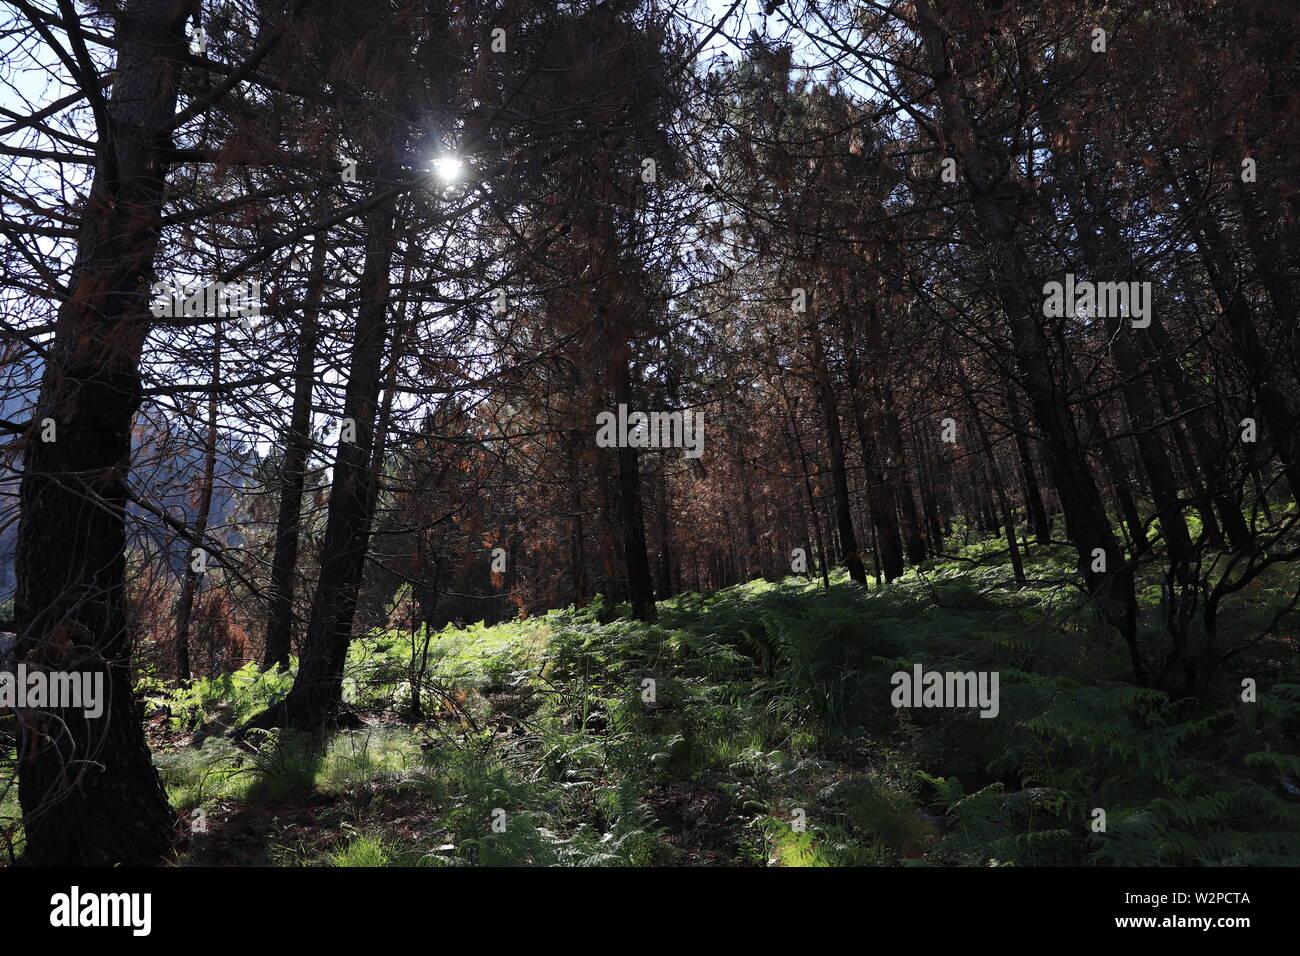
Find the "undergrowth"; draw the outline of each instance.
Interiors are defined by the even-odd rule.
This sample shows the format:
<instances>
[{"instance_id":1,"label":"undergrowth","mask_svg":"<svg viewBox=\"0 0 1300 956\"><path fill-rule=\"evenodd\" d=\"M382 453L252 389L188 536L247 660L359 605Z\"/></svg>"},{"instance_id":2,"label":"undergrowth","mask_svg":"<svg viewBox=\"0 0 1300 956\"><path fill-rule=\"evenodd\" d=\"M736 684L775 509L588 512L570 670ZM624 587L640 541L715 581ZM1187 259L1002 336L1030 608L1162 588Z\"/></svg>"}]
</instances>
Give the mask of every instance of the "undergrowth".
<instances>
[{"instance_id":1,"label":"undergrowth","mask_svg":"<svg viewBox=\"0 0 1300 956\"><path fill-rule=\"evenodd\" d=\"M809 580L755 581L707 595L685 594L660 603L657 623L629 621L604 602L493 627L475 625L430 635L378 631L354 643L344 693L363 729L338 732L325 744L273 732L235 746L223 733L287 691L292 674L245 669L150 698L169 735L156 760L181 815L200 823L181 862L348 866L563 865L1291 865L1300 860L1300 691L1293 630L1283 629L1235 659L1204 699L1179 699L1129 683L1125 648L1101 643L1058 579L1063 557L1049 550L1029 554L1029 587L1015 588L994 545L978 545L947 561L933 561L888 586L865 589L837 576L828 590ZM918 663L933 671L998 671L1001 708L993 720L972 709L892 707L890 676ZM1277 599L1282 582L1263 582L1243 599L1234 625L1244 633ZM1258 685L1257 701L1242 701L1241 681L1249 676Z\"/></svg>"}]
</instances>

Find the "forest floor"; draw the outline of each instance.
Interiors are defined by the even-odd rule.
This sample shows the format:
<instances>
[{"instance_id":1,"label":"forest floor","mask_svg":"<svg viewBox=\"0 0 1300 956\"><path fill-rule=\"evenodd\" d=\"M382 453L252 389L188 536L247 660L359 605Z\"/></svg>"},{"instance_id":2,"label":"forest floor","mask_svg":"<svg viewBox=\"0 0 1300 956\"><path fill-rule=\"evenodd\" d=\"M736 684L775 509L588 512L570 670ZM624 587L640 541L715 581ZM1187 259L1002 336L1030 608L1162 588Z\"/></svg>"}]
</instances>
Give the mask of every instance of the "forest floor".
<instances>
[{"instance_id":1,"label":"forest floor","mask_svg":"<svg viewBox=\"0 0 1300 956\"><path fill-rule=\"evenodd\" d=\"M755 581L706 595L684 594L660 603L657 623L632 622L601 603L494 626L450 627L435 634L374 633L354 645L345 680L349 724L322 749L274 733L241 750L222 734L286 691L291 677L254 668L150 696L150 731L167 791L194 831L183 850L182 865L1022 865L1295 864L1300 861L1300 684L1294 619L1236 659L1202 700L1181 699L1131 684L1125 647L1099 639L1078 591L1061 585L1068 554L1048 549L1030 552L1028 587L1012 587L1004 553L990 542L867 590L839 576L825 591L818 580ZM999 713L988 719L972 708L894 708L892 674L924 669L999 674ZM1286 579L1259 580L1234 603L1224 638L1255 633L1288 598ZM1146 583L1147 618L1158 620L1159 583ZM1246 676L1259 688L1255 702L1241 700ZM422 687L418 716L410 705L413 678ZM1154 654L1162 635L1154 629L1144 636Z\"/></svg>"}]
</instances>

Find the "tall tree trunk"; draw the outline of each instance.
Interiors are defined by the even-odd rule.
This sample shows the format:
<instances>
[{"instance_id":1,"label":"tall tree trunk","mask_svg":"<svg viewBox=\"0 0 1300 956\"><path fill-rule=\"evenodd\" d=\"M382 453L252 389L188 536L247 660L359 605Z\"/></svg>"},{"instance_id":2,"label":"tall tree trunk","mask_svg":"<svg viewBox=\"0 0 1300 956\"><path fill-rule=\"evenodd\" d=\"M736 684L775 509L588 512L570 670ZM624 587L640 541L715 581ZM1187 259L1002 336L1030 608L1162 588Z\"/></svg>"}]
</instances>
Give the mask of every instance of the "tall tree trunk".
<instances>
[{"instance_id":1,"label":"tall tree trunk","mask_svg":"<svg viewBox=\"0 0 1300 956\"><path fill-rule=\"evenodd\" d=\"M838 409L822 344L821 336L814 319L809 325L812 336L814 353L813 358L818 397L824 417L834 496L836 521L843 561L852 580L862 584L866 584L866 574L861 559L852 520L848 483Z\"/></svg>"},{"instance_id":2,"label":"tall tree trunk","mask_svg":"<svg viewBox=\"0 0 1300 956\"><path fill-rule=\"evenodd\" d=\"M906 449L902 435L902 430L892 388L888 382L881 382L879 388L881 405L882 433L883 442L886 452L886 471L896 495L908 560L913 567L921 564L927 556L927 547L920 518L917 513Z\"/></svg>"},{"instance_id":3,"label":"tall tree trunk","mask_svg":"<svg viewBox=\"0 0 1300 956\"><path fill-rule=\"evenodd\" d=\"M221 349L223 341L222 327L219 322L214 330L211 376L212 389L209 395L207 427L204 446L204 461L194 522L192 530L194 540L201 548L209 525L216 466L219 404L217 387L221 372ZM175 645L177 681L186 682L192 677L190 656L189 637L193 606L200 576L194 568L192 561L186 561L181 591L178 602Z\"/></svg>"},{"instance_id":4,"label":"tall tree trunk","mask_svg":"<svg viewBox=\"0 0 1300 956\"><path fill-rule=\"evenodd\" d=\"M821 562L820 570L824 590L829 590L829 578L827 564L825 559L826 549L818 509L813 492L808 461L793 409L782 385L782 397L790 424L790 436L794 442L799 456L802 479L808 506L808 512L815 532L817 552Z\"/></svg>"},{"instance_id":5,"label":"tall tree trunk","mask_svg":"<svg viewBox=\"0 0 1300 956\"><path fill-rule=\"evenodd\" d=\"M290 420L282 436L283 447L275 544L270 575L270 595L263 666L288 668L292 649L294 585L300 537L301 507L311 440L311 414L317 350L318 326L328 247L328 232L323 230L315 237L294 366L294 388Z\"/></svg>"},{"instance_id":6,"label":"tall tree trunk","mask_svg":"<svg viewBox=\"0 0 1300 956\"><path fill-rule=\"evenodd\" d=\"M744 445L740 445L742 451L736 455L736 467L740 470L746 551L745 554L743 580L749 580L762 574L766 563L760 550L755 519L754 506L749 468L743 453Z\"/></svg>"},{"instance_id":7,"label":"tall tree trunk","mask_svg":"<svg viewBox=\"0 0 1300 956\"><path fill-rule=\"evenodd\" d=\"M1211 285L1228 321L1228 327L1239 356L1245 365L1262 414L1271 445L1280 462L1293 498L1300 503L1300 435L1296 434L1297 415L1290 400L1273 382L1267 362L1268 353L1255 327L1250 308L1235 274L1222 232L1207 204L1201 204L1201 212L1194 223L1193 232ZM1197 191L1198 181L1195 173L1187 173L1193 194Z\"/></svg>"},{"instance_id":8,"label":"tall tree trunk","mask_svg":"<svg viewBox=\"0 0 1300 956\"><path fill-rule=\"evenodd\" d=\"M24 712L18 740L18 792L24 818L27 860L39 866L141 865L159 862L171 849L177 822L150 757L131 680L131 643L125 611L125 516L133 418L141 400L139 360L149 326L147 289L159 235L170 125L176 110L176 79L187 51L184 24L195 4L170 0L129 0L115 30L116 65L112 96L102 122L90 198L83 210L76 259L46 361L20 486L21 518L16 549L17 658L31 668L91 672L104 681L105 713L90 719L80 707ZM46 443L35 438L45 417L56 421L56 439Z\"/></svg>"},{"instance_id":9,"label":"tall tree trunk","mask_svg":"<svg viewBox=\"0 0 1300 956\"><path fill-rule=\"evenodd\" d=\"M658 532L660 544L660 577L661 583L660 600L666 599L674 594L673 581L673 563L671 545L671 535L669 511L669 488L666 463L660 468L660 494L658 518Z\"/></svg>"},{"instance_id":10,"label":"tall tree trunk","mask_svg":"<svg viewBox=\"0 0 1300 956\"><path fill-rule=\"evenodd\" d=\"M1273 305L1275 336L1290 358L1293 374L1300 373L1300 355L1296 354L1300 342L1300 325L1297 321L1297 303L1294 289L1284 269L1277 268L1285 260L1284 246L1279 236L1267 234L1265 230L1266 216L1260 212L1250 191L1238 175L1231 176L1233 187L1233 197L1239 210L1245 233L1256 269ZM1281 200L1275 193L1274 198Z\"/></svg>"},{"instance_id":11,"label":"tall tree trunk","mask_svg":"<svg viewBox=\"0 0 1300 956\"><path fill-rule=\"evenodd\" d=\"M1087 424L1090 444L1097 449L1105 470L1105 485L1110 490L1123 526L1129 534L1131 551L1136 555L1143 554L1149 547L1145 527L1130 489L1133 468L1122 455L1116 439L1111 439L1096 402L1086 402L1083 409ZM1080 387L1081 374L1073 360L1067 359L1069 375L1072 387Z\"/></svg>"},{"instance_id":12,"label":"tall tree trunk","mask_svg":"<svg viewBox=\"0 0 1300 956\"><path fill-rule=\"evenodd\" d=\"M636 448L626 446L616 449L619 468L618 501L618 513L623 539L629 598L633 617L638 620L653 620L656 616L652 578L647 548L638 454ZM616 404L624 404L632 409L630 372L624 359L617 364L615 394Z\"/></svg>"},{"instance_id":13,"label":"tall tree trunk","mask_svg":"<svg viewBox=\"0 0 1300 956\"><path fill-rule=\"evenodd\" d=\"M1186 478L1186 483L1192 488L1201 519L1204 534L1211 547L1221 551L1225 546L1225 538L1212 503L1212 497L1204 479L1204 469L1199 466L1191 447L1188 432L1177 418L1177 413L1167 389L1159 381L1153 381L1152 388L1159 402L1160 409L1166 420L1171 423L1170 433L1177 459Z\"/></svg>"},{"instance_id":14,"label":"tall tree trunk","mask_svg":"<svg viewBox=\"0 0 1300 956\"><path fill-rule=\"evenodd\" d=\"M1027 277L1010 218L995 195L995 186L986 159L994 159L993 168L1007 168L1001 157L989 157L957 89L945 30L928 0L917 0L915 6L921 43L928 61L947 137L955 146L975 215L975 233L990 256L996 297L1011 322L1012 340L1020 377L1048 454L1048 464L1062 507L1068 536L1077 549L1079 572L1106 623L1120 631L1128 648L1136 679L1145 686L1149 680L1149 669L1138 648L1136 596L1132 569L1125 563L1088 463L1066 396L1059 392L1049 357L1049 344L1039 321L1040 305ZM1105 557L1105 571L1095 570L1094 554L1100 551Z\"/></svg>"},{"instance_id":15,"label":"tall tree trunk","mask_svg":"<svg viewBox=\"0 0 1300 956\"><path fill-rule=\"evenodd\" d=\"M618 503L609 475L605 456L600 456L597 473L601 505L601 527L600 550L603 572L603 593L611 605L616 605L626 600L627 592L625 581L626 576L621 569L624 565L620 543L618 522L616 518Z\"/></svg>"},{"instance_id":16,"label":"tall tree trunk","mask_svg":"<svg viewBox=\"0 0 1300 956\"><path fill-rule=\"evenodd\" d=\"M1020 407L1014 396L1008 393L1007 409L1012 425L1026 506L1026 518L1033 530L1037 544L1045 546L1050 544L1050 522L1042 498L1033 460L1029 439L1019 412Z\"/></svg>"},{"instance_id":17,"label":"tall tree trunk","mask_svg":"<svg viewBox=\"0 0 1300 956\"><path fill-rule=\"evenodd\" d=\"M1212 499L1230 546L1235 550L1245 550L1253 544L1253 534L1243 515L1240 501L1229 486L1229 455L1212 436L1210 417L1205 409L1198 407L1197 397L1187 374L1179 362L1178 353L1159 318L1154 316L1147 337L1138 341L1148 343L1150 360L1158 363L1165 375L1187 427L1207 488L1207 493Z\"/></svg>"},{"instance_id":18,"label":"tall tree trunk","mask_svg":"<svg viewBox=\"0 0 1300 956\"><path fill-rule=\"evenodd\" d=\"M574 428L569 433L569 446L567 458L571 517L569 529L570 549L570 571L573 604L577 609L586 605L587 585L584 531L582 515L583 503L581 475L578 457L581 444L581 432Z\"/></svg>"},{"instance_id":19,"label":"tall tree trunk","mask_svg":"<svg viewBox=\"0 0 1300 956\"><path fill-rule=\"evenodd\" d=\"M942 553L944 542L940 504L936 495L928 446L917 438L916 431L917 426L913 425L913 442L919 453L917 459L919 483L918 488L920 493L922 512L926 525L928 535L935 553Z\"/></svg>"},{"instance_id":20,"label":"tall tree trunk","mask_svg":"<svg viewBox=\"0 0 1300 956\"><path fill-rule=\"evenodd\" d=\"M958 373L963 391L978 435L989 471L989 477L994 489L1001 512L1003 527L1008 544L1014 579L1019 586L1025 586L1026 580L1023 563L1015 533L1015 524L1010 504L991 440L964 372L959 365Z\"/></svg>"},{"instance_id":21,"label":"tall tree trunk","mask_svg":"<svg viewBox=\"0 0 1300 956\"><path fill-rule=\"evenodd\" d=\"M848 366L848 389L864 467L874 546L873 550L879 580L891 581L903 574L903 547L895 504L895 488L880 464L879 452L874 453L868 427L861 383L862 370L852 324L845 309L844 330L844 345Z\"/></svg>"},{"instance_id":22,"label":"tall tree trunk","mask_svg":"<svg viewBox=\"0 0 1300 956\"><path fill-rule=\"evenodd\" d=\"M1132 338L1133 331L1127 318L1108 314L1101 317L1119 380L1119 384L1133 438L1146 473L1173 571L1179 580L1187 582L1195 558L1179 495L1178 484L1164 445L1157 431L1159 427L1158 407L1144 387L1145 365ZM1084 257L1093 281L1132 281L1130 261L1121 241L1119 228L1104 205L1104 199L1072 158L1065 156L1060 163L1065 174L1061 179L1077 228ZM1119 272L1116 276L1104 274L1112 270ZM1148 308L1154 309L1154 303L1148 302Z\"/></svg>"},{"instance_id":23,"label":"tall tree trunk","mask_svg":"<svg viewBox=\"0 0 1300 956\"><path fill-rule=\"evenodd\" d=\"M248 727L283 726L306 732L320 732L335 713L340 702L343 675L369 539L373 509L373 457L384 351L388 333L389 291L394 242L394 202L389 198L367 212L367 249L359 290L360 299L342 419L355 428L355 441L340 441L335 459L325 531L320 558L320 572L297 674L289 696L250 721Z\"/></svg>"}]
</instances>

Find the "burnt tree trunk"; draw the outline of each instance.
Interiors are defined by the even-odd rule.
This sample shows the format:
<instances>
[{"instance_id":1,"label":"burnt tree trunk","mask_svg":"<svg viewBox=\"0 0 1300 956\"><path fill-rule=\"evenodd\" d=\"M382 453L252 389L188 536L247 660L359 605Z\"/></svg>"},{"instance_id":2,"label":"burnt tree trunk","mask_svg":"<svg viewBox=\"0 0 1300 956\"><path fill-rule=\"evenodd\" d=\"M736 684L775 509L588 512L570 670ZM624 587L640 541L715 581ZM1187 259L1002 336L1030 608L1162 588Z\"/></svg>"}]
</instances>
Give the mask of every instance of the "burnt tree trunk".
<instances>
[{"instance_id":1,"label":"burnt tree trunk","mask_svg":"<svg viewBox=\"0 0 1300 956\"><path fill-rule=\"evenodd\" d=\"M292 648L294 583L300 539L301 505L311 440L311 414L317 348L318 322L325 276L327 233L323 231L315 238L294 367L294 389L290 421L283 435L284 450L280 473L280 490L274 551L270 576L270 598L263 665L267 668L275 666L287 669Z\"/></svg>"},{"instance_id":2,"label":"burnt tree trunk","mask_svg":"<svg viewBox=\"0 0 1300 956\"><path fill-rule=\"evenodd\" d=\"M223 339L221 327L219 323L214 332L211 374L212 386L208 403L208 419L204 447L204 462L192 534L197 546L202 547L209 523L216 467L219 407L217 385L220 379L220 355ZM188 682L192 676L189 641L193 606L201 575L194 568L192 561L187 560L178 603L175 642L177 681Z\"/></svg>"},{"instance_id":3,"label":"burnt tree trunk","mask_svg":"<svg viewBox=\"0 0 1300 956\"><path fill-rule=\"evenodd\" d=\"M625 445L617 449L618 471L618 518L623 541L629 600L633 617L638 620L653 620L656 616L651 569L648 555L638 453L636 448ZM624 359L620 359L616 371L615 402L632 408L630 372Z\"/></svg>"},{"instance_id":4,"label":"burnt tree trunk","mask_svg":"<svg viewBox=\"0 0 1300 956\"><path fill-rule=\"evenodd\" d=\"M1039 320L1041 306L1025 271L1011 216L997 196L990 168L1005 168L1004 157L988 154L993 145L983 145L957 86L945 28L929 2L920 0L915 5L921 43L933 78L945 132L953 144L973 208L975 235L988 252L996 297L1009 319L1019 378L1043 438L1049 469L1060 500L1068 535L1078 551L1078 570L1105 623L1121 632L1129 651L1136 679L1145 686L1151 676L1137 644L1137 613L1134 576L1116 541L1065 394L1057 386L1058 377L1049 358L1049 343ZM1105 571L1095 570L1094 554L1099 551L1105 556Z\"/></svg>"},{"instance_id":5,"label":"burnt tree trunk","mask_svg":"<svg viewBox=\"0 0 1300 956\"><path fill-rule=\"evenodd\" d=\"M131 642L125 610L125 520L133 418L141 402L140 355L149 326L148 293L153 259L158 245L170 125L176 110L176 78L188 48L183 25L194 4L171 0L129 0L115 30L116 66L112 97L100 122L95 175L82 220L68 297L60 307L54 340L48 352L20 487L21 516L16 551L17 658L33 668L93 672L103 678L105 713L90 719L81 708L24 712L18 737L18 792L24 818L27 861L40 866L139 865L159 863L169 852L178 822L153 766L131 682ZM56 423L56 440L44 443L35 437L46 417Z\"/></svg>"},{"instance_id":6,"label":"burnt tree trunk","mask_svg":"<svg viewBox=\"0 0 1300 956\"><path fill-rule=\"evenodd\" d=\"M320 732L334 714L340 701L343 675L369 539L373 506L375 428L381 388L383 354L388 334L389 287L395 237L393 200L387 199L367 213L367 249L359 290L359 306L343 412L344 423L355 429L355 441L339 440L320 559L320 572L298 670L291 692L283 701L253 718L247 727L287 727L306 732Z\"/></svg>"},{"instance_id":7,"label":"burnt tree trunk","mask_svg":"<svg viewBox=\"0 0 1300 956\"><path fill-rule=\"evenodd\" d=\"M836 524L838 528L842 559L852 580L862 584L866 584L866 574L861 559L852 520L846 465L837 404L824 352L820 333L815 320L809 323L814 352L813 359L817 395L822 408L830 460Z\"/></svg>"},{"instance_id":8,"label":"burnt tree trunk","mask_svg":"<svg viewBox=\"0 0 1300 956\"><path fill-rule=\"evenodd\" d=\"M861 384L862 369L852 323L846 314L844 322L844 345L848 366L848 389L863 462L874 545L873 551L879 581L891 581L903 574L903 547L895 504L896 490L880 463L879 454L880 442L872 442Z\"/></svg>"},{"instance_id":9,"label":"burnt tree trunk","mask_svg":"<svg viewBox=\"0 0 1300 956\"><path fill-rule=\"evenodd\" d=\"M1009 395L1007 406L1012 425L1025 500L1027 520L1033 530L1036 542L1040 545L1049 545L1051 524L1044 505L1032 456L1031 446L1019 413L1019 406L1014 397Z\"/></svg>"}]
</instances>

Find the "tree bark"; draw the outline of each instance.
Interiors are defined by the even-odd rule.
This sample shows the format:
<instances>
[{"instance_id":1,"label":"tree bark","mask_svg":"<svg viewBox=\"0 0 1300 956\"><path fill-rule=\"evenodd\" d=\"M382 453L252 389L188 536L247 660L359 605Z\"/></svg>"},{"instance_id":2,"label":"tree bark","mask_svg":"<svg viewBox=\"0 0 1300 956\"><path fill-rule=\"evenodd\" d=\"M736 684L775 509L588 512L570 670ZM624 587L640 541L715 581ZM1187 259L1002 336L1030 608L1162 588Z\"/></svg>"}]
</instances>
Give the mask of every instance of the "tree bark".
<instances>
[{"instance_id":1,"label":"tree bark","mask_svg":"<svg viewBox=\"0 0 1300 956\"><path fill-rule=\"evenodd\" d=\"M300 538L301 504L311 440L311 418L319 320L329 234L323 231L315 238L294 367L294 391L289 424L282 436L284 450L280 473L280 495L270 581L270 597L263 663L264 667L288 667L292 649L294 586Z\"/></svg>"},{"instance_id":2,"label":"tree bark","mask_svg":"<svg viewBox=\"0 0 1300 956\"><path fill-rule=\"evenodd\" d=\"M653 620L656 616L652 578L647 546L638 454L636 448L627 446L616 449L619 467L618 502L618 516L622 534L628 583L628 595L633 617L638 620ZM616 376L615 396L616 402L632 407L630 374L625 359L619 361Z\"/></svg>"},{"instance_id":3,"label":"tree bark","mask_svg":"<svg viewBox=\"0 0 1300 956\"><path fill-rule=\"evenodd\" d=\"M878 579L885 581L891 581L903 574L903 547L895 504L896 490L886 473L880 466L878 449L881 443L871 441L861 382L862 369L852 323L846 313L844 323L844 345L848 366L848 389L865 472L869 510L875 545L874 554L878 569Z\"/></svg>"},{"instance_id":4,"label":"tree bark","mask_svg":"<svg viewBox=\"0 0 1300 956\"><path fill-rule=\"evenodd\" d=\"M343 675L371 529L374 474L372 469L384 350L388 335L389 288L394 242L394 205L390 198L367 213L367 251L359 288L360 301L342 417L355 426L355 442L340 441L336 454L320 563L320 572L298 670L291 692L283 701L253 718L247 727L287 727L306 732L319 733L335 713L340 702Z\"/></svg>"},{"instance_id":5,"label":"tree bark","mask_svg":"<svg viewBox=\"0 0 1300 956\"><path fill-rule=\"evenodd\" d=\"M54 340L48 352L20 487L21 519L17 540L15 614L18 631L17 656L30 667L97 673L104 679L105 713L89 719L82 709L56 708L23 714L18 736L19 798L24 817L27 861L40 866L143 865L157 863L169 853L178 823L152 763L131 681L131 642L125 611L125 514L133 419L141 400L139 360L149 326L148 289L159 236L170 124L176 110L176 78L188 48L183 25L195 4L170 0L129 0L115 30L116 77L100 137L91 195L83 213L69 296L60 307ZM40 420L56 421L56 441L36 440Z\"/></svg>"},{"instance_id":6,"label":"tree bark","mask_svg":"<svg viewBox=\"0 0 1300 956\"><path fill-rule=\"evenodd\" d=\"M852 580L862 584L866 584L866 574L861 559L852 520L843 444L837 405L819 331L814 320L809 324L814 350L813 360L817 394L823 413L830 459L836 518L843 561Z\"/></svg>"},{"instance_id":7,"label":"tree bark","mask_svg":"<svg viewBox=\"0 0 1300 956\"><path fill-rule=\"evenodd\" d=\"M1025 499L1027 520L1033 530L1036 542L1040 545L1050 545L1050 522L1043 501L1034 465L1031 448L1019 411L1019 405L1012 395L1008 394L1007 409L1011 420Z\"/></svg>"},{"instance_id":8,"label":"tree bark","mask_svg":"<svg viewBox=\"0 0 1300 956\"><path fill-rule=\"evenodd\" d=\"M220 352L223 340L222 328L219 322L214 331L211 377L213 388L209 395L207 428L204 449L204 463L194 525L192 531L195 542L201 547L209 524L217 455L218 419L219 402L216 386L220 378ZM177 681L184 682L191 679L189 636L193 606L200 578L191 561L186 561L178 604L175 642Z\"/></svg>"},{"instance_id":9,"label":"tree bark","mask_svg":"<svg viewBox=\"0 0 1300 956\"><path fill-rule=\"evenodd\" d=\"M957 87L944 29L928 0L918 0L915 6L921 43L929 64L946 132L956 150L975 215L975 232L990 256L996 297L1011 323L1012 339L1022 385L1043 438L1049 468L1060 499L1068 536L1078 550L1079 572L1106 623L1120 631L1128 647L1136 679L1145 686L1150 676L1137 644L1136 598L1132 570L1124 561L1088 463L1066 396L1059 393L1049 359L1048 342L1039 321L1037 303L1026 274L1010 218L995 195L995 183L985 162L987 150L972 123ZM1105 555L1106 571L1094 571L1093 555L1098 549ZM994 155L996 169L1008 166Z\"/></svg>"}]
</instances>

